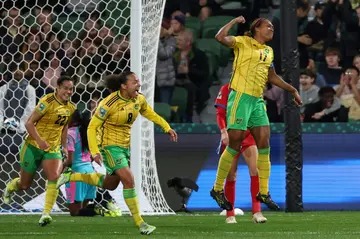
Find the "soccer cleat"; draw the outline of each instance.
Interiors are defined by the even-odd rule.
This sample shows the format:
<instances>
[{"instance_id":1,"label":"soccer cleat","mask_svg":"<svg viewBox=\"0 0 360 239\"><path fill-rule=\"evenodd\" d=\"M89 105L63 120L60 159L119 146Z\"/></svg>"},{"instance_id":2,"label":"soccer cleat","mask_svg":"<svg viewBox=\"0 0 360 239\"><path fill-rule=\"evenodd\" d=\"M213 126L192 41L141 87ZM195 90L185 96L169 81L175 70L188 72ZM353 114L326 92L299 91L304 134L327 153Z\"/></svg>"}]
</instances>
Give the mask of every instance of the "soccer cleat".
<instances>
[{"instance_id":1,"label":"soccer cleat","mask_svg":"<svg viewBox=\"0 0 360 239\"><path fill-rule=\"evenodd\" d=\"M7 185L4 191L2 196L3 200L4 203L6 204L10 204L12 202L11 198L11 194L8 190L8 185Z\"/></svg>"},{"instance_id":2,"label":"soccer cleat","mask_svg":"<svg viewBox=\"0 0 360 239\"><path fill-rule=\"evenodd\" d=\"M253 214L252 221L255 223L263 223L267 222L267 218L264 217L261 212L256 212L258 213Z\"/></svg>"},{"instance_id":3,"label":"soccer cleat","mask_svg":"<svg viewBox=\"0 0 360 239\"><path fill-rule=\"evenodd\" d=\"M115 213L104 208L102 206L96 205L94 208L96 214L104 217L116 217L116 214Z\"/></svg>"},{"instance_id":4,"label":"soccer cleat","mask_svg":"<svg viewBox=\"0 0 360 239\"><path fill-rule=\"evenodd\" d=\"M69 182L70 181L71 171L67 171L63 173L62 173L57 181L56 187L59 188L63 185Z\"/></svg>"},{"instance_id":5,"label":"soccer cleat","mask_svg":"<svg viewBox=\"0 0 360 239\"><path fill-rule=\"evenodd\" d=\"M259 192L256 197L256 199L262 203L263 203L271 210L277 211L281 209L280 208L272 199L269 193L266 195L264 195Z\"/></svg>"},{"instance_id":6,"label":"soccer cleat","mask_svg":"<svg viewBox=\"0 0 360 239\"><path fill-rule=\"evenodd\" d=\"M140 233L143 235L149 235L155 231L156 229L156 227L148 224L144 222L142 222L139 227Z\"/></svg>"},{"instance_id":7,"label":"soccer cleat","mask_svg":"<svg viewBox=\"0 0 360 239\"><path fill-rule=\"evenodd\" d=\"M227 224L236 224L237 222L235 216L229 216L231 217L227 217L225 221Z\"/></svg>"},{"instance_id":8,"label":"soccer cleat","mask_svg":"<svg viewBox=\"0 0 360 239\"><path fill-rule=\"evenodd\" d=\"M107 209L112 212L118 217L122 216L122 212L120 208L116 203L114 200L112 200L108 202L107 205Z\"/></svg>"},{"instance_id":9,"label":"soccer cleat","mask_svg":"<svg viewBox=\"0 0 360 239\"><path fill-rule=\"evenodd\" d=\"M224 194L224 191L216 192L213 187L213 189L210 192L211 197L216 201L220 208L227 210L232 210L233 208L231 204L227 199Z\"/></svg>"},{"instance_id":10,"label":"soccer cleat","mask_svg":"<svg viewBox=\"0 0 360 239\"><path fill-rule=\"evenodd\" d=\"M51 223L52 221L52 219L50 215L48 214L43 214L40 219L39 221L39 225L43 227Z\"/></svg>"}]
</instances>

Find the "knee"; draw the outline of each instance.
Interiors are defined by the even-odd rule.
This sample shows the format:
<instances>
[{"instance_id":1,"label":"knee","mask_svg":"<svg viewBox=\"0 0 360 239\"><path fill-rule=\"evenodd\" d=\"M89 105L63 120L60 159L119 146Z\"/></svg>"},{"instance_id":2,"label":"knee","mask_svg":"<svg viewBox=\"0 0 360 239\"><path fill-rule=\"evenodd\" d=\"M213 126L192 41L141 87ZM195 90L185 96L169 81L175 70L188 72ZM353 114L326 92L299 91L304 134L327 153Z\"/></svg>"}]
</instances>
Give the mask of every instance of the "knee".
<instances>
[{"instance_id":1,"label":"knee","mask_svg":"<svg viewBox=\"0 0 360 239\"><path fill-rule=\"evenodd\" d=\"M71 216L78 216L79 211L77 210L71 210L70 213Z\"/></svg>"},{"instance_id":2,"label":"knee","mask_svg":"<svg viewBox=\"0 0 360 239\"><path fill-rule=\"evenodd\" d=\"M47 177L48 181L57 181L60 176L60 172L55 172L51 174Z\"/></svg>"},{"instance_id":3,"label":"knee","mask_svg":"<svg viewBox=\"0 0 360 239\"><path fill-rule=\"evenodd\" d=\"M112 191L116 189L118 185L108 185L105 189Z\"/></svg>"},{"instance_id":4,"label":"knee","mask_svg":"<svg viewBox=\"0 0 360 239\"><path fill-rule=\"evenodd\" d=\"M236 179L237 173L235 172L229 172L229 173L226 180L231 181L236 181Z\"/></svg>"},{"instance_id":5,"label":"knee","mask_svg":"<svg viewBox=\"0 0 360 239\"><path fill-rule=\"evenodd\" d=\"M127 189L129 188L133 188L135 187L134 182L134 181L133 177L126 177L128 178L123 178L121 181L123 185L123 187Z\"/></svg>"},{"instance_id":6,"label":"knee","mask_svg":"<svg viewBox=\"0 0 360 239\"><path fill-rule=\"evenodd\" d=\"M31 187L31 182L25 182L20 180L18 184L18 189L21 190L26 190Z\"/></svg>"},{"instance_id":7,"label":"knee","mask_svg":"<svg viewBox=\"0 0 360 239\"><path fill-rule=\"evenodd\" d=\"M250 176L258 176L258 171L256 167L254 168L249 168L249 172Z\"/></svg>"}]
</instances>

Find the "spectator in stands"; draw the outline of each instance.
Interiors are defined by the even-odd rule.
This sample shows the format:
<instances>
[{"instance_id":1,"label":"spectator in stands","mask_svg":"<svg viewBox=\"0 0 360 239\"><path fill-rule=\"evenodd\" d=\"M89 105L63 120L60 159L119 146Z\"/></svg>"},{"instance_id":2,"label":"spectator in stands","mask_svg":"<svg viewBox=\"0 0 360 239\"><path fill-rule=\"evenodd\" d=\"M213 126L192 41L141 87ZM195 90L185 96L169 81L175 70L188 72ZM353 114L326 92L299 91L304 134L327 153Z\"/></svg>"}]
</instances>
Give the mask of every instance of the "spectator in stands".
<instances>
[{"instance_id":1,"label":"spectator in stands","mask_svg":"<svg viewBox=\"0 0 360 239\"><path fill-rule=\"evenodd\" d=\"M28 30L23 24L23 21L20 15L20 11L17 7L12 7L7 10L2 11L3 19L3 23L0 28L0 62L9 65L13 60L14 55L19 52L23 43L24 39L24 35L26 35ZM7 71L4 75L5 78L11 79L11 71Z\"/></svg>"},{"instance_id":2,"label":"spectator in stands","mask_svg":"<svg viewBox=\"0 0 360 239\"><path fill-rule=\"evenodd\" d=\"M95 10L100 0L68 0L68 4L66 6L70 12L74 12L81 13L85 11L87 12L91 12Z\"/></svg>"},{"instance_id":3,"label":"spectator in stands","mask_svg":"<svg viewBox=\"0 0 360 239\"><path fill-rule=\"evenodd\" d=\"M75 72L75 68L73 66L72 61L75 61L76 57L76 51L72 41L71 41L67 39L65 40L64 40L62 44L62 48L64 51L64 56L61 60L61 66L66 73L66 74L70 76L74 76Z\"/></svg>"},{"instance_id":4,"label":"spectator in stands","mask_svg":"<svg viewBox=\"0 0 360 239\"><path fill-rule=\"evenodd\" d=\"M319 90L320 88L315 84L315 80L316 74L315 76L314 72L309 69L304 69L300 74L300 91L299 91L303 104L300 109L301 114L303 114L305 110L307 105L318 102L319 100ZM315 113L319 113L314 116L314 117L319 118L323 117L339 109L341 105L340 101L336 96L331 105L331 107L326 107L324 111L318 112Z\"/></svg>"},{"instance_id":5,"label":"spectator in stands","mask_svg":"<svg viewBox=\"0 0 360 239\"><path fill-rule=\"evenodd\" d=\"M305 31L312 40L312 44L311 45L308 49L312 59L317 61L322 60L322 54L324 50L324 44L327 37L327 33L329 26L326 26L323 21L322 16L323 10L326 4L322 1L320 1L315 4L314 8L315 14L315 18L311 21L309 22Z\"/></svg>"},{"instance_id":6,"label":"spectator in stands","mask_svg":"<svg viewBox=\"0 0 360 239\"><path fill-rule=\"evenodd\" d=\"M175 76L175 72L173 60L173 55L176 49L176 40L172 33L172 28L166 29L162 26L160 33L160 37L158 50L156 70L156 83L159 88L160 98L160 102L170 104L176 80Z\"/></svg>"},{"instance_id":7,"label":"spectator in stands","mask_svg":"<svg viewBox=\"0 0 360 239\"><path fill-rule=\"evenodd\" d=\"M51 88L49 89L55 90L57 86L57 81L59 77L60 77L62 72L62 68L59 60L56 55L51 53L52 54L48 54L47 58L49 63L43 65L44 73L44 74L41 80L44 84L45 86Z\"/></svg>"},{"instance_id":8,"label":"spectator in stands","mask_svg":"<svg viewBox=\"0 0 360 239\"><path fill-rule=\"evenodd\" d=\"M319 68L319 73L325 77L327 83L331 85L338 84L342 72L342 68L340 65L341 56L340 51L336 48L330 47L325 51L325 55L326 65L320 65Z\"/></svg>"},{"instance_id":9,"label":"spectator in stands","mask_svg":"<svg viewBox=\"0 0 360 239\"><path fill-rule=\"evenodd\" d=\"M358 52L360 48L360 30L359 19L356 11L352 7L350 0L329 0L323 12L324 22L326 25L330 25L329 31L328 42L327 46L339 45L340 50L342 57L343 66L348 67L352 65L353 58Z\"/></svg>"},{"instance_id":10,"label":"spectator in stands","mask_svg":"<svg viewBox=\"0 0 360 239\"><path fill-rule=\"evenodd\" d=\"M327 86L319 89L318 95L319 101L306 105L304 114L304 118L303 122L348 122L348 110L344 106L336 107L338 108L330 113L326 114L324 112L329 110L330 108L334 108L336 93L332 87Z\"/></svg>"},{"instance_id":11,"label":"spectator in stands","mask_svg":"<svg viewBox=\"0 0 360 239\"><path fill-rule=\"evenodd\" d=\"M360 55L358 55L354 57L353 62L353 66L355 66L360 72Z\"/></svg>"},{"instance_id":12,"label":"spectator in stands","mask_svg":"<svg viewBox=\"0 0 360 239\"><path fill-rule=\"evenodd\" d=\"M79 33L78 38L83 41L86 37L95 41L97 37L103 40L107 37L111 37L114 38L115 34L107 27L102 25L102 23L100 19L100 14L97 10L89 15L89 17L84 23L84 30L83 30Z\"/></svg>"},{"instance_id":13,"label":"spectator in stands","mask_svg":"<svg viewBox=\"0 0 360 239\"><path fill-rule=\"evenodd\" d=\"M193 107L195 100L196 95L197 105L196 111L199 115L206 105L206 101L209 97L209 86L207 81L209 72L209 68L207 61L207 57L205 53L193 46L193 33L189 30L185 30L178 36L177 41L177 49L174 54L173 57L176 74L176 85L180 87L184 87L188 92L187 107L185 119L186 122L192 122L193 111Z\"/></svg>"},{"instance_id":14,"label":"spectator in stands","mask_svg":"<svg viewBox=\"0 0 360 239\"><path fill-rule=\"evenodd\" d=\"M25 124L27 119L30 115L36 105L36 96L35 89L29 83L25 78L23 73L18 67L13 73L12 79L6 84L0 87L0 128L2 130L4 121L9 118L15 118L19 123L18 133L26 133Z\"/></svg>"},{"instance_id":15,"label":"spectator in stands","mask_svg":"<svg viewBox=\"0 0 360 239\"><path fill-rule=\"evenodd\" d=\"M300 68L306 68L309 63L309 56L306 48L312 44L312 39L307 35L305 31L307 24L307 17L311 6L310 5L308 0L297 0L297 8L296 13L297 11L298 25L298 37L297 39L299 44L298 48L300 56L299 60ZM269 44L274 50L274 64L276 71L280 73L282 72L281 65L282 56L281 55L281 47L280 43L281 39L280 9L274 13L272 21L275 29L273 39Z\"/></svg>"},{"instance_id":16,"label":"spectator in stands","mask_svg":"<svg viewBox=\"0 0 360 239\"><path fill-rule=\"evenodd\" d=\"M349 120L356 120L356 121L360 120L360 90L359 71L358 69L354 67L349 67L342 75L340 81L340 85L335 86L334 88L336 91L336 95L340 98L341 102L345 107L349 108Z\"/></svg>"},{"instance_id":17,"label":"spectator in stands","mask_svg":"<svg viewBox=\"0 0 360 239\"><path fill-rule=\"evenodd\" d=\"M186 19L184 15L177 15L173 17L171 21L171 28L173 31L173 35L177 36L185 30L185 23Z\"/></svg>"},{"instance_id":18,"label":"spectator in stands","mask_svg":"<svg viewBox=\"0 0 360 239\"><path fill-rule=\"evenodd\" d=\"M190 15L195 17L199 17L201 21L204 21L210 16L217 13L220 9L220 5L218 4L216 0L200 0L196 1L189 1L190 11Z\"/></svg>"},{"instance_id":19,"label":"spectator in stands","mask_svg":"<svg viewBox=\"0 0 360 239\"><path fill-rule=\"evenodd\" d=\"M25 72L28 68L28 64L33 61L35 60L41 62L43 59L43 53L40 48L43 41L41 33L35 28L32 28L25 38L25 42L22 46L22 48L20 53L19 55L18 53L16 58L20 61L24 60L26 64L25 65Z\"/></svg>"},{"instance_id":20,"label":"spectator in stands","mask_svg":"<svg viewBox=\"0 0 360 239\"><path fill-rule=\"evenodd\" d=\"M281 113L284 101L284 92L281 88L276 86L269 83L267 85L267 89L264 93L264 99L266 103L267 112L268 116L270 122L282 122L282 120Z\"/></svg>"},{"instance_id":21,"label":"spectator in stands","mask_svg":"<svg viewBox=\"0 0 360 239\"><path fill-rule=\"evenodd\" d=\"M108 47L108 52L104 54L103 60L100 67L102 69L107 73L105 74L119 74L123 71L130 70L130 54L129 41L125 36L121 36L120 39L116 40L116 41L111 43Z\"/></svg>"},{"instance_id":22,"label":"spectator in stands","mask_svg":"<svg viewBox=\"0 0 360 239\"><path fill-rule=\"evenodd\" d=\"M187 0L172 0L170 1L166 1L164 13L164 18L169 19L174 16L177 15L181 14L186 16L190 16L190 10L189 1Z\"/></svg>"}]
</instances>

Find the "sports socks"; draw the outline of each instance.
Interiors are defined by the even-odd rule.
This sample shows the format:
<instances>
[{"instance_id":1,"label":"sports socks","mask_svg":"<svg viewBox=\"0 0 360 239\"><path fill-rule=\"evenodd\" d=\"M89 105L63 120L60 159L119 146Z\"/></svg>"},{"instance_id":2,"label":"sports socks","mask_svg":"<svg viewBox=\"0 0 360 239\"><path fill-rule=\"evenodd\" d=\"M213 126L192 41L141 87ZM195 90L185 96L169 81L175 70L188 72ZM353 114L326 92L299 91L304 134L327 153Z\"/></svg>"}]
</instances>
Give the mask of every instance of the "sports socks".
<instances>
[{"instance_id":1,"label":"sports socks","mask_svg":"<svg viewBox=\"0 0 360 239\"><path fill-rule=\"evenodd\" d=\"M57 181L48 181L47 187L46 189L45 200L45 204L43 212L43 214L50 214L50 213L52 209L54 204L55 204L58 194L58 190L56 186Z\"/></svg>"},{"instance_id":2,"label":"sports socks","mask_svg":"<svg viewBox=\"0 0 360 239\"><path fill-rule=\"evenodd\" d=\"M261 205L260 201L258 201L256 197L259 191L259 177L257 176L251 176L250 188L252 203L252 213L254 214L261 211Z\"/></svg>"},{"instance_id":3,"label":"sports socks","mask_svg":"<svg viewBox=\"0 0 360 239\"><path fill-rule=\"evenodd\" d=\"M126 203L131 213L136 225L137 226L139 227L144 221L140 214L139 204L135 189L136 188L132 188L130 189L123 189L123 196Z\"/></svg>"},{"instance_id":4,"label":"sports socks","mask_svg":"<svg viewBox=\"0 0 360 239\"><path fill-rule=\"evenodd\" d=\"M235 187L236 181L230 180L226 180L225 187L225 196L231 204L233 208L232 210L226 212L226 217L235 216L234 206L235 198Z\"/></svg>"},{"instance_id":5,"label":"sports socks","mask_svg":"<svg viewBox=\"0 0 360 239\"><path fill-rule=\"evenodd\" d=\"M84 183L99 187L102 187L105 175L104 175L100 173L89 173L85 174L81 173L73 173L72 175L71 173L70 180L72 182L84 182Z\"/></svg>"},{"instance_id":6,"label":"sports socks","mask_svg":"<svg viewBox=\"0 0 360 239\"><path fill-rule=\"evenodd\" d=\"M231 168L232 163L235 157L238 153L238 151L233 149L228 146L227 146L223 152L220 158L217 171L216 178L214 185L214 190L217 192L223 191L225 180Z\"/></svg>"},{"instance_id":7,"label":"sports socks","mask_svg":"<svg viewBox=\"0 0 360 239\"><path fill-rule=\"evenodd\" d=\"M7 189L10 194L19 190L18 187L18 181L21 179L19 178L15 178L9 182L6 187L7 187Z\"/></svg>"},{"instance_id":8,"label":"sports socks","mask_svg":"<svg viewBox=\"0 0 360 239\"><path fill-rule=\"evenodd\" d=\"M270 168L271 165L270 160L270 148L266 148L262 149L258 149L257 167L258 169L260 185L260 189L259 190L260 194L265 195L267 195L269 190L269 186Z\"/></svg>"}]
</instances>

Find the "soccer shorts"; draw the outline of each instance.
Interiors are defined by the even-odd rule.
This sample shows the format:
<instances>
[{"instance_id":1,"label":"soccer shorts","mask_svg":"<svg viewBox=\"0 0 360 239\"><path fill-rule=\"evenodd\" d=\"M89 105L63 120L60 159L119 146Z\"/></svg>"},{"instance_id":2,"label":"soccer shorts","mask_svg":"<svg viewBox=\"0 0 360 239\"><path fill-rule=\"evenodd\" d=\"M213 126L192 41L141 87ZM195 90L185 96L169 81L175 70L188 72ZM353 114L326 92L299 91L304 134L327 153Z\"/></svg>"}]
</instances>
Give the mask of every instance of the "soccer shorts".
<instances>
[{"instance_id":1,"label":"soccer shorts","mask_svg":"<svg viewBox=\"0 0 360 239\"><path fill-rule=\"evenodd\" d=\"M60 151L56 152L52 152L50 153L39 149L26 141L22 143L20 151L20 165L23 170L29 173L34 174L40 165L42 161L43 160L56 159L61 160L63 159L62 155Z\"/></svg>"},{"instance_id":2,"label":"soccer shorts","mask_svg":"<svg viewBox=\"0 0 360 239\"><path fill-rule=\"evenodd\" d=\"M243 93L232 90L229 95L227 109L227 129L246 130L250 128L270 125L269 120L267 115L265 103L262 97L256 97Z\"/></svg>"},{"instance_id":3,"label":"soccer shorts","mask_svg":"<svg viewBox=\"0 0 360 239\"><path fill-rule=\"evenodd\" d=\"M71 204L73 203L82 202L86 200L91 200L96 198L96 186L94 186L81 182L69 182L71 183L66 183L66 189L67 203Z\"/></svg>"},{"instance_id":4,"label":"soccer shorts","mask_svg":"<svg viewBox=\"0 0 360 239\"><path fill-rule=\"evenodd\" d=\"M104 165L106 169L108 174L111 175L117 170L122 168L129 167L130 153L130 152L129 148L123 148L119 146L106 146L100 149L100 151L102 156L104 160Z\"/></svg>"},{"instance_id":5,"label":"soccer shorts","mask_svg":"<svg viewBox=\"0 0 360 239\"><path fill-rule=\"evenodd\" d=\"M239 157L245 150L251 146L256 146L256 144L255 140L249 131L247 131L246 134L246 136L241 145L241 148L238 156L236 157ZM226 146L223 144L222 143L220 139L220 143L218 148L217 153L220 154L225 150Z\"/></svg>"}]
</instances>

